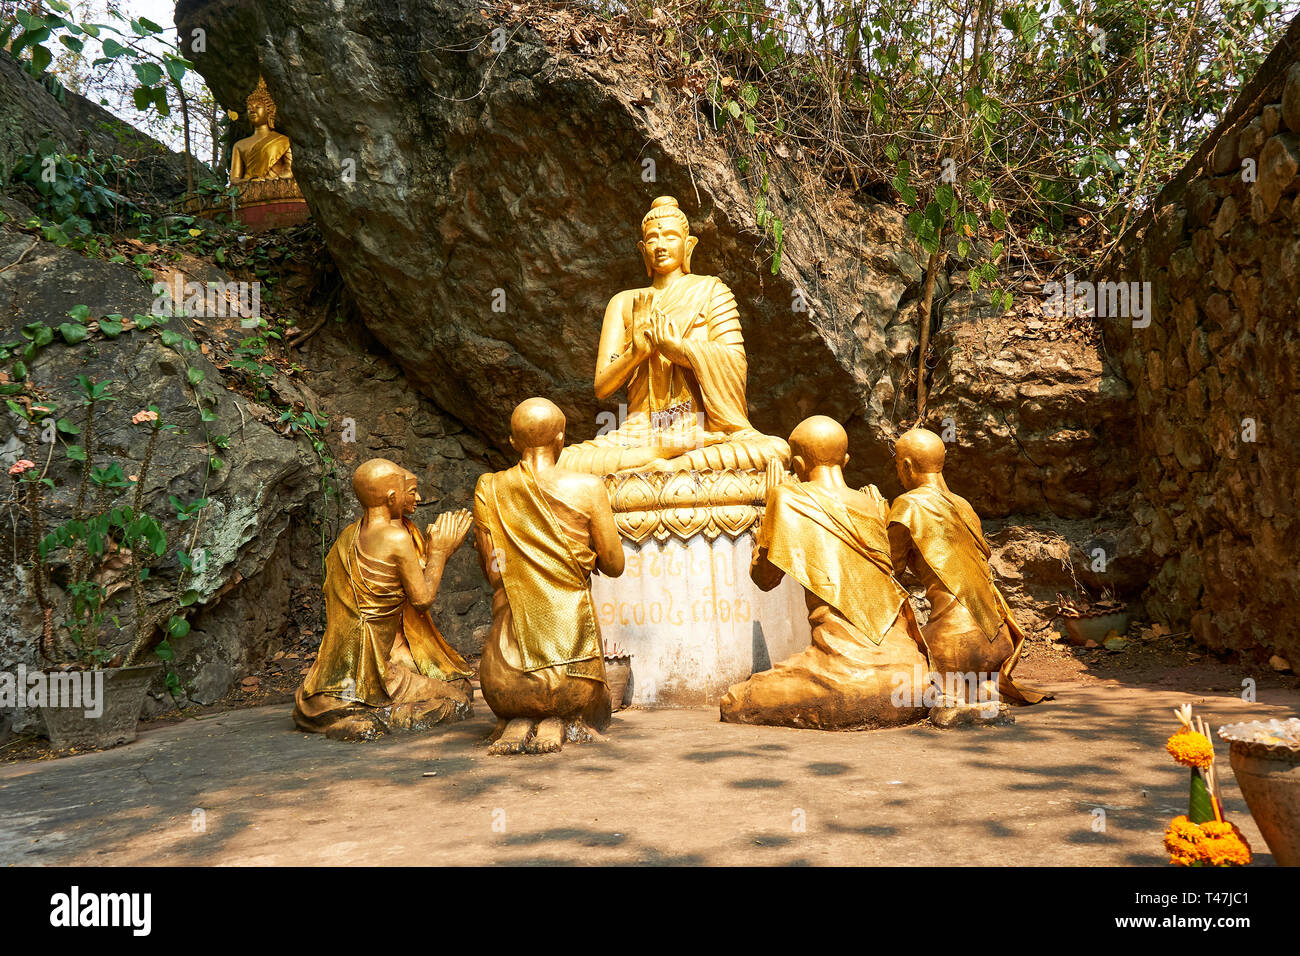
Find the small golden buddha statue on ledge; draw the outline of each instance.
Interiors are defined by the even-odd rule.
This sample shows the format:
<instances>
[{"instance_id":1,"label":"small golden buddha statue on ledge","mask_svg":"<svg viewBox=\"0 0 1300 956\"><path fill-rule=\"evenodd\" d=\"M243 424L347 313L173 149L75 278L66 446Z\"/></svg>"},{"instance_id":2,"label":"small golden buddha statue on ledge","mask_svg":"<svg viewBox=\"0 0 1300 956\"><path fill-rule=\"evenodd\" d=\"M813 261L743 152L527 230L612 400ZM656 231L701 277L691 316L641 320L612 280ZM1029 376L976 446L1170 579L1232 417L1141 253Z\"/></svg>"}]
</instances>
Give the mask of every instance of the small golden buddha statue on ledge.
<instances>
[{"instance_id":1,"label":"small golden buddha statue on ledge","mask_svg":"<svg viewBox=\"0 0 1300 956\"><path fill-rule=\"evenodd\" d=\"M230 184L267 180L293 180L291 145L287 136L274 130L276 107L263 78L259 78L258 85L246 100L247 115L254 133L234 143L232 151L230 174Z\"/></svg>"},{"instance_id":2,"label":"small golden buddha statue on ledge","mask_svg":"<svg viewBox=\"0 0 1300 956\"><path fill-rule=\"evenodd\" d=\"M604 317L594 382L597 397L604 400L626 385L628 418L617 429L565 449L559 464L566 469L605 476L627 471L761 471L771 459L788 460L789 448L783 439L759 433L749 422L746 399L747 363L736 300L728 286L716 277L691 273L691 256L699 239L690 235L688 220L672 196L656 198L642 222L642 239L638 244L651 285L619 292L609 302Z\"/></svg>"}]
</instances>

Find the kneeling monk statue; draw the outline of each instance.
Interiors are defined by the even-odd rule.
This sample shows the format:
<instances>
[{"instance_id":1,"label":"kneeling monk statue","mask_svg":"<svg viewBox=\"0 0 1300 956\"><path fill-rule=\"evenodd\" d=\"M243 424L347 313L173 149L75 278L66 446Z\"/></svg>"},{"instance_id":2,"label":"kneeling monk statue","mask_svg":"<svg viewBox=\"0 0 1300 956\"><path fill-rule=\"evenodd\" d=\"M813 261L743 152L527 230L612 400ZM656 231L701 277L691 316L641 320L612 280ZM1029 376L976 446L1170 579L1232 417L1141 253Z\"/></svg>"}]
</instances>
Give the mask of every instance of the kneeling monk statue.
<instances>
[{"instance_id":1,"label":"kneeling monk statue","mask_svg":"<svg viewBox=\"0 0 1300 956\"><path fill-rule=\"evenodd\" d=\"M544 398L531 398L518 405L511 416L511 443L522 459L510 470L482 475L477 485L474 508L476 543L484 573L493 589L493 626L482 652L479 675L482 696L499 720L489 752L495 754L558 752L566 740L588 740L611 721L611 699L606 681L602 643L589 587L593 568L613 577L623 574L624 554L603 479L556 466L563 447L566 419L558 407Z\"/></svg>"},{"instance_id":2,"label":"kneeling monk statue","mask_svg":"<svg viewBox=\"0 0 1300 956\"><path fill-rule=\"evenodd\" d=\"M445 642L427 611L435 600L445 563L469 530L472 519L467 511L441 514L423 536L409 519L419 500L416 477L391 461L373 458L358 466L352 482L364 514L343 530L327 557L325 587L327 626L316 660L297 692L293 719L299 729L345 740L371 739L394 729L425 729L441 722L459 720L472 714L472 672L458 653Z\"/></svg>"},{"instance_id":3,"label":"kneeling monk statue","mask_svg":"<svg viewBox=\"0 0 1300 956\"><path fill-rule=\"evenodd\" d=\"M723 721L831 730L865 729L913 723L927 716L922 702L926 659L919 630L904 589L893 579L885 521L885 502L873 486L863 492L848 488L841 470L848 460L846 432L838 422L820 415L804 420L789 437L798 482L788 482L779 461L767 465L767 502L750 572L759 589L771 591L787 573L804 586L812 636L809 648L731 688L720 704Z\"/></svg>"},{"instance_id":4,"label":"kneeling monk statue","mask_svg":"<svg viewBox=\"0 0 1300 956\"><path fill-rule=\"evenodd\" d=\"M949 490L942 473L946 450L940 435L918 427L905 433L895 443L896 469L905 492L894 501L888 518L892 562L900 575L909 568L925 588L931 611L923 632L932 667L944 691L956 706L1004 700L1010 703L1033 704L1050 696L1015 683L1010 676L1026 639L996 585L988 561L991 552L983 536L980 521L969 502Z\"/></svg>"}]
</instances>

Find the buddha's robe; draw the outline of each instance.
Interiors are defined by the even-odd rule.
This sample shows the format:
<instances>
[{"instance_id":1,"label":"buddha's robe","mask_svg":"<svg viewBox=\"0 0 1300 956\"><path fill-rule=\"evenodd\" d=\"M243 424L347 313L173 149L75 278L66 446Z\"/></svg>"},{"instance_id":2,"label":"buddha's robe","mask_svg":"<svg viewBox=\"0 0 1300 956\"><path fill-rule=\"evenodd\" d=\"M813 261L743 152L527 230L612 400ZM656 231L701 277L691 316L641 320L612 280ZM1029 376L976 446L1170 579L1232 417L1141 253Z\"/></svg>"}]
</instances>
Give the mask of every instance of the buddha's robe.
<instances>
[{"instance_id":1,"label":"buddha's robe","mask_svg":"<svg viewBox=\"0 0 1300 956\"><path fill-rule=\"evenodd\" d=\"M291 141L283 134L272 131L268 135L260 139L248 137L233 145L241 160L240 181L291 178Z\"/></svg>"},{"instance_id":2,"label":"buddha's robe","mask_svg":"<svg viewBox=\"0 0 1300 956\"><path fill-rule=\"evenodd\" d=\"M493 590L493 624L483 649L479 673L482 696L498 719L581 719L597 730L605 729L611 718L611 702L605 676L603 647L588 584L597 559L590 539L590 516L543 491L529 463L522 462L510 470L481 476L476 488L474 511L478 534L486 535L492 549L487 571Z\"/></svg>"},{"instance_id":3,"label":"buddha's robe","mask_svg":"<svg viewBox=\"0 0 1300 956\"><path fill-rule=\"evenodd\" d=\"M813 483L782 484L762 522L757 541L771 563L804 586L812 637L809 648L731 688L720 704L723 721L833 730L874 728L916 722L927 715L923 704L926 662L921 636L903 588L893 579L883 514L877 509L858 508Z\"/></svg>"},{"instance_id":4,"label":"buddha's robe","mask_svg":"<svg viewBox=\"0 0 1300 956\"><path fill-rule=\"evenodd\" d=\"M666 314L673 334L680 337L691 367L676 365L656 350L632 372L627 384L627 419L618 429L565 449L558 464L571 470L604 475L645 465L651 457L664 458L681 470L761 470L772 457L787 461L790 452L784 439L761 434L748 421L746 397L747 362L736 301L730 289L716 277L687 274L655 293L652 307ZM627 316L624 340L631 349L632 329Z\"/></svg>"},{"instance_id":5,"label":"buddha's robe","mask_svg":"<svg viewBox=\"0 0 1300 956\"><path fill-rule=\"evenodd\" d=\"M1014 682L1011 677L1026 638L997 587L988 561L991 551L984 538L978 516L964 498L932 486L920 486L896 498L889 514L894 565L900 570L910 566L925 588L932 610L923 631L933 670L950 686L970 685L969 679L954 676L997 672L1000 697L1011 703L1036 703L1050 696ZM905 536L891 532L893 525L905 530Z\"/></svg>"},{"instance_id":6,"label":"buddha's robe","mask_svg":"<svg viewBox=\"0 0 1300 956\"><path fill-rule=\"evenodd\" d=\"M389 728L424 728L443 721L459 720L472 714L472 672L460 655L443 640L428 612L415 609L407 599L395 565L366 554L360 547L360 520L345 528L327 556L325 586L327 625L317 658L296 694L295 724L304 731L326 732L342 719L361 716L372 722L377 733ZM423 537L411 521L403 521L423 565L425 546Z\"/></svg>"}]
</instances>

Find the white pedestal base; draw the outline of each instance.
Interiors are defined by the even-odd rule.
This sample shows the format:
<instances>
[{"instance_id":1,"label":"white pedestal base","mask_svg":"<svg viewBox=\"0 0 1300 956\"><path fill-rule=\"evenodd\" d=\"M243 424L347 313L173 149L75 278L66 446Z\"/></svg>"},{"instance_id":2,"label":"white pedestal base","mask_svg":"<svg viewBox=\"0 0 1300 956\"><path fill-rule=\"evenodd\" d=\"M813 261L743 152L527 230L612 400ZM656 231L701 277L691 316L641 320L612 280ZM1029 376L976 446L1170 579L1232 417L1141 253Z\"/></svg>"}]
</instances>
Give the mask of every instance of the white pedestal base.
<instances>
[{"instance_id":1,"label":"white pedestal base","mask_svg":"<svg viewBox=\"0 0 1300 956\"><path fill-rule=\"evenodd\" d=\"M598 574L592 577L592 592L601 633L606 643L632 655L631 702L633 706L693 706L718 703L729 687L807 647L811 639L803 588L787 576L774 591L762 593L748 576L755 536L747 531L733 539L721 534L713 542L698 534L684 542L674 538L661 543L651 538L640 545L625 541L626 571L615 580Z\"/></svg>"}]
</instances>

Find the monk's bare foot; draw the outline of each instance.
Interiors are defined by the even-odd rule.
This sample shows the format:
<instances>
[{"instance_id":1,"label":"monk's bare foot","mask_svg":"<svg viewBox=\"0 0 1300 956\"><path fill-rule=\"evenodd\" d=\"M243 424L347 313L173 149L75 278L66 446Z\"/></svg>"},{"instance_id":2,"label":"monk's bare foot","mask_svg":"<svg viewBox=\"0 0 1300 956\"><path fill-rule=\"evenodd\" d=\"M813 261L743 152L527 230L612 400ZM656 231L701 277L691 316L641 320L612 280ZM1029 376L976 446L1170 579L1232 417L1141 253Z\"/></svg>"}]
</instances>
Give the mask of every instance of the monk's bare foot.
<instances>
[{"instance_id":1,"label":"monk's bare foot","mask_svg":"<svg viewBox=\"0 0 1300 956\"><path fill-rule=\"evenodd\" d=\"M347 741L361 741L375 739L389 732L389 727L378 714L355 714L343 718L330 725L325 732L326 738Z\"/></svg>"},{"instance_id":2,"label":"monk's bare foot","mask_svg":"<svg viewBox=\"0 0 1300 956\"><path fill-rule=\"evenodd\" d=\"M570 742L579 743L595 742L599 743L607 740L606 736L598 732L584 721L579 719L569 722L565 728L565 739Z\"/></svg>"},{"instance_id":3,"label":"monk's bare foot","mask_svg":"<svg viewBox=\"0 0 1300 956\"><path fill-rule=\"evenodd\" d=\"M508 724L507 720L503 718L499 718L495 726L488 736L486 742L491 743L497 741L501 736L505 730Z\"/></svg>"},{"instance_id":4,"label":"monk's bare foot","mask_svg":"<svg viewBox=\"0 0 1300 956\"><path fill-rule=\"evenodd\" d=\"M562 749L565 735L565 723L560 718L552 717L539 722L534 736L525 749L528 754L538 754L558 752Z\"/></svg>"},{"instance_id":5,"label":"monk's bare foot","mask_svg":"<svg viewBox=\"0 0 1300 956\"><path fill-rule=\"evenodd\" d=\"M490 755L508 755L522 753L535 729L535 722L525 718L517 718L509 721L499 738L490 746L488 751Z\"/></svg>"}]
</instances>

